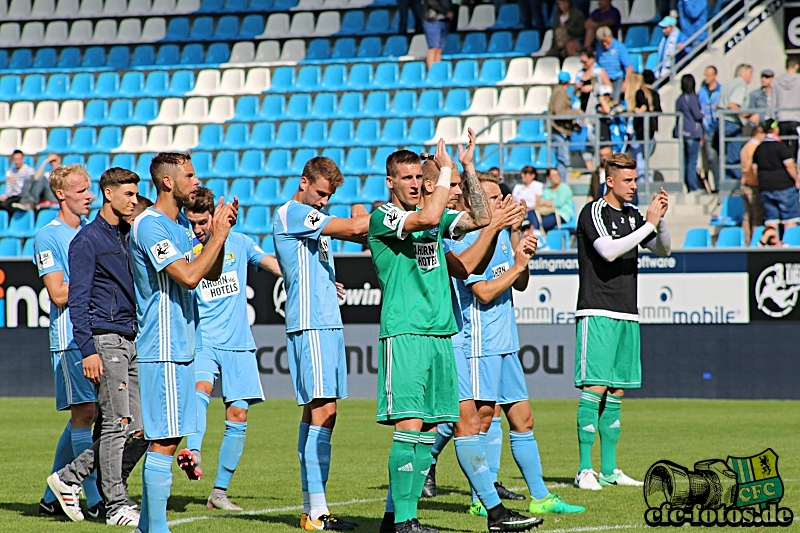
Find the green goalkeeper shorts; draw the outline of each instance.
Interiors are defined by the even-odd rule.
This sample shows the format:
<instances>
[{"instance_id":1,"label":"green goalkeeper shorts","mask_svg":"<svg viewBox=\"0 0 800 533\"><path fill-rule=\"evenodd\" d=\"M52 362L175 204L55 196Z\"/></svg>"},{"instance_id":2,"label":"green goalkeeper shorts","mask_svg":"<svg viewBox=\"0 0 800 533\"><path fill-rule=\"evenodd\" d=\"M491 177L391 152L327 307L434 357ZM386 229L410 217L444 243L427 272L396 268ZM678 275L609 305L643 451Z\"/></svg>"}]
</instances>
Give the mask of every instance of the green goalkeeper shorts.
<instances>
[{"instance_id":1,"label":"green goalkeeper shorts","mask_svg":"<svg viewBox=\"0 0 800 533\"><path fill-rule=\"evenodd\" d=\"M588 316L578 318L577 325L575 366L575 386L601 385L613 388L630 389L641 387L640 330L638 321L614 319L601 316Z\"/></svg>"},{"instance_id":2,"label":"green goalkeeper shorts","mask_svg":"<svg viewBox=\"0 0 800 533\"><path fill-rule=\"evenodd\" d=\"M457 374L451 337L427 336L406 334L381 339L379 346L377 409L376 420L380 423L388 423L405 419L421 419L426 423L458 422L459 416L459 403Z\"/></svg>"}]
</instances>

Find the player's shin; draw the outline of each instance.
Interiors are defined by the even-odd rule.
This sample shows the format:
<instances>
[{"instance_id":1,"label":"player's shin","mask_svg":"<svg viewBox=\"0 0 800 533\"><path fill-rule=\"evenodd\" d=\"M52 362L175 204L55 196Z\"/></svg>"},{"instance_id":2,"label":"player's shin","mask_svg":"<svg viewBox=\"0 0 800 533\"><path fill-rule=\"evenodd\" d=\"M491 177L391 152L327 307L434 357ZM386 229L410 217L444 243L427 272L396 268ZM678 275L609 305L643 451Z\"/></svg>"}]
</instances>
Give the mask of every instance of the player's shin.
<instances>
[{"instance_id":1,"label":"player's shin","mask_svg":"<svg viewBox=\"0 0 800 533\"><path fill-rule=\"evenodd\" d=\"M491 424L486 434L486 443L485 447L486 453L487 463L492 474L493 482L497 481L499 472L503 438L503 434L502 430L500 417L493 417Z\"/></svg>"},{"instance_id":2,"label":"player's shin","mask_svg":"<svg viewBox=\"0 0 800 533\"><path fill-rule=\"evenodd\" d=\"M191 450L202 451L202 444L207 427L207 412L210 401L210 396L202 390L195 390L196 398L197 419L196 428L197 432L186 437L187 447Z\"/></svg>"},{"instance_id":3,"label":"player's shin","mask_svg":"<svg viewBox=\"0 0 800 533\"><path fill-rule=\"evenodd\" d=\"M171 466L173 457L148 450L146 455L143 472L143 499L142 512L140 516L140 529L146 533L169 533L167 522L167 502L171 493L172 477ZM148 530L143 530L141 526L142 522Z\"/></svg>"},{"instance_id":4,"label":"player's shin","mask_svg":"<svg viewBox=\"0 0 800 533\"><path fill-rule=\"evenodd\" d=\"M578 471L588 470L592 470L591 453L592 447L595 439L599 418L599 408L602 395L585 389L581 394L577 412L577 429L579 448L579 455L580 461Z\"/></svg>"},{"instance_id":5,"label":"player's shin","mask_svg":"<svg viewBox=\"0 0 800 533\"><path fill-rule=\"evenodd\" d=\"M330 447L331 430L320 426L310 426L304 454L310 504L309 516L312 520L316 520L322 515L329 514L325 495L324 474L329 469L331 445Z\"/></svg>"},{"instance_id":6,"label":"player's shin","mask_svg":"<svg viewBox=\"0 0 800 533\"><path fill-rule=\"evenodd\" d=\"M416 473L413 489L415 517L417 516L416 511L418 501L422 494L422 490L432 461L431 449L437 437L437 432L421 432L419 435L419 441L415 447L414 465Z\"/></svg>"},{"instance_id":7,"label":"player's shin","mask_svg":"<svg viewBox=\"0 0 800 533\"><path fill-rule=\"evenodd\" d=\"M388 460L390 489L395 515L395 523L402 523L416 517L416 503L421 493L421 484L419 492L415 494L415 479L419 474L415 466L415 447L419 441L419 432L413 431L404 431L396 430L393 437L393 441ZM430 454L428 446L428 464L430 464Z\"/></svg>"},{"instance_id":8,"label":"player's shin","mask_svg":"<svg viewBox=\"0 0 800 533\"><path fill-rule=\"evenodd\" d=\"M495 507L501 503L500 499L493 485L492 475L487 462L485 450L479 435L473 435L464 437L456 437L454 442L457 459L461 468L481 502L487 510Z\"/></svg>"},{"instance_id":9,"label":"player's shin","mask_svg":"<svg viewBox=\"0 0 800 533\"><path fill-rule=\"evenodd\" d=\"M622 397L609 394L606 397L605 407L599 418L598 424L601 443L601 473L611 476L617 468L616 455L616 449L621 429L621 401Z\"/></svg>"},{"instance_id":10,"label":"player's shin","mask_svg":"<svg viewBox=\"0 0 800 533\"><path fill-rule=\"evenodd\" d=\"M301 487L303 498L303 513L307 515L310 510L310 498L308 488L308 482L305 458L305 449L310 426L311 425L305 422L300 422L299 429L297 451L300 465Z\"/></svg>"},{"instance_id":11,"label":"player's shin","mask_svg":"<svg viewBox=\"0 0 800 533\"><path fill-rule=\"evenodd\" d=\"M538 444L534 438L532 430L521 433L509 431L510 441L510 445L513 457L523 475L530 492L532 498L538 500L545 498L549 494L542 477L543 474L540 457L538 448Z\"/></svg>"},{"instance_id":12,"label":"player's shin","mask_svg":"<svg viewBox=\"0 0 800 533\"><path fill-rule=\"evenodd\" d=\"M245 437L247 422L242 422L226 421L225 426L226 426L219 454L218 468L214 484L215 489L227 490L229 486L231 479L237 467L243 451L245 443Z\"/></svg>"}]
</instances>

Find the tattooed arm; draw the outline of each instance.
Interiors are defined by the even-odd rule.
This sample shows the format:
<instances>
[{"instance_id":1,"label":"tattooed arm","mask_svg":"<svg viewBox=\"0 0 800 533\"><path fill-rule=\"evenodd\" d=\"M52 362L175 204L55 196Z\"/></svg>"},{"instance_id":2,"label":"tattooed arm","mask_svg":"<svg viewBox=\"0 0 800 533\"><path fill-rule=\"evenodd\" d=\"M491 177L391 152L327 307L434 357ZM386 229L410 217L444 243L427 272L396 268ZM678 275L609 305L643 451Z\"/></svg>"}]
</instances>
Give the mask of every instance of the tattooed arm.
<instances>
[{"instance_id":1,"label":"tattooed arm","mask_svg":"<svg viewBox=\"0 0 800 533\"><path fill-rule=\"evenodd\" d=\"M468 129L469 141L465 151L459 144L458 149L460 161L464 167L462 175L462 185L466 192L469 211L460 217L454 231L456 235L463 235L472 231L485 227L491 222L492 214L491 206L477 177L473 161L476 140L474 131L470 128Z\"/></svg>"}]
</instances>

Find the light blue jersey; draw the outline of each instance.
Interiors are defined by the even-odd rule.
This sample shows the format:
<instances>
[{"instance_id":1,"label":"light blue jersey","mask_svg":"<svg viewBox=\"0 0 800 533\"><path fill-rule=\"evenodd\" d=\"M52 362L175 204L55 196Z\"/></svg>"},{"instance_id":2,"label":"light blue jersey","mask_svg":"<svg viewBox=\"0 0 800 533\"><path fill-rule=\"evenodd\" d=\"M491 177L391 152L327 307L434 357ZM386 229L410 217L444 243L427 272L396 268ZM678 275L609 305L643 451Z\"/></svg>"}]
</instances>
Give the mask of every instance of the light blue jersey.
<instances>
[{"instance_id":1,"label":"light blue jersey","mask_svg":"<svg viewBox=\"0 0 800 533\"><path fill-rule=\"evenodd\" d=\"M224 246L223 273L218 281L201 280L196 290L202 327L201 331L202 345L232 351L241 351L254 350L256 347L249 324L247 313L247 299L246 295L248 263L257 268L266 254L249 236L236 232L231 232Z\"/></svg>"},{"instance_id":2,"label":"light blue jersey","mask_svg":"<svg viewBox=\"0 0 800 533\"><path fill-rule=\"evenodd\" d=\"M190 362L194 359L195 342L198 326L198 312L195 291L182 288L164 269L173 262L180 260L191 261L194 257L192 246L193 234L188 220L183 214L179 214L177 223L151 206L135 219L130 236L131 267L135 285L139 331L136 341L137 357L140 362Z\"/></svg>"},{"instance_id":3,"label":"light blue jersey","mask_svg":"<svg viewBox=\"0 0 800 533\"><path fill-rule=\"evenodd\" d=\"M279 208L275 217L273 235L277 259L284 277L284 283L287 296L285 311L287 333L304 330L335 329L343 328L335 283L335 273L333 255L330 251L330 239L320 234L331 218L331 217L307 205L292 200Z\"/></svg>"},{"instance_id":4,"label":"light blue jersey","mask_svg":"<svg viewBox=\"0 0 800 533\"><path fill-rule=\"evenodd\" d=\"M68 253L70 243L81 228L74 229L56 217L36 234L34 242L34 262L37 266L40 278L52 272L62 271L63 283L69 283L69 276ZM73 330L69 315L68 306L58 307L50 303L50 325L49 334L51 351L63 351L69 349L79 349L73 339ZM81 220L81 227L86 222Z\"/></svg>"},{"instance_id":5,"label":"light blue jersey","mask_svg":"<svg viewBox=\"0 0 800 533\"><path fill-rule=\"evenodd\" d=\"M463 335L468 357L476 357L514 353L520 349L512 299L512 289L508 289L488 304L481 303L471 290L471 285L481 281L489 281L499 277L513 264L513 251L508 231L502 231L498 237L494 253L483 274L470 276L465 280L458 280L456 284L459 294L463 324ZM474 243L478 236L477 232L468 233L461 241L451 241L450 246L454 253L461 253Z\"/></svg>"},{"instance_id":6,"label":"light blue jersey","mask_svg":"<svg viewBox=\"0 0 800 533\"><path fill-rule=\"evenodd\" d=\"M458 281L455 277L451 277L451 298L453 306L453 310L458 330L456 334L451 337L454 348L460 348L463 344L463 321L460 310L461 308L458 289L457 285ZM442 239L443 250L445 255L450 252L458 253L453 248L453 243L457 242L452 239Z\"/></svg>"}]
</instances>

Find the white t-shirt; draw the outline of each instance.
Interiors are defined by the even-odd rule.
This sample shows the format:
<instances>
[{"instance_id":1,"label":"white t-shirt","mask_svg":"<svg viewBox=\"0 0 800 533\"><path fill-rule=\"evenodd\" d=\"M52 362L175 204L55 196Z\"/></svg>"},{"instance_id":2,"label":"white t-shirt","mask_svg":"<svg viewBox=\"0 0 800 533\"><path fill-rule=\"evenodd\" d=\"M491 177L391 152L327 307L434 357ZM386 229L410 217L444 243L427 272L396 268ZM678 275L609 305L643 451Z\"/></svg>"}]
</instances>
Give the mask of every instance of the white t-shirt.
<instances>
[{"instance_id":1,"label":"white t-shirt","mask_svg":"<svg viewBox=\"0 0 800 533\"><path fill-rule=\"evenodd\" d=\"M512 196L514 200L518 202L522 200L525 200L528 210L536 205L537 198L541 196L544 189L544 187L542 183L534 179L529 185L517 184L512 191Z\"/></svg>"}]
</instances>

